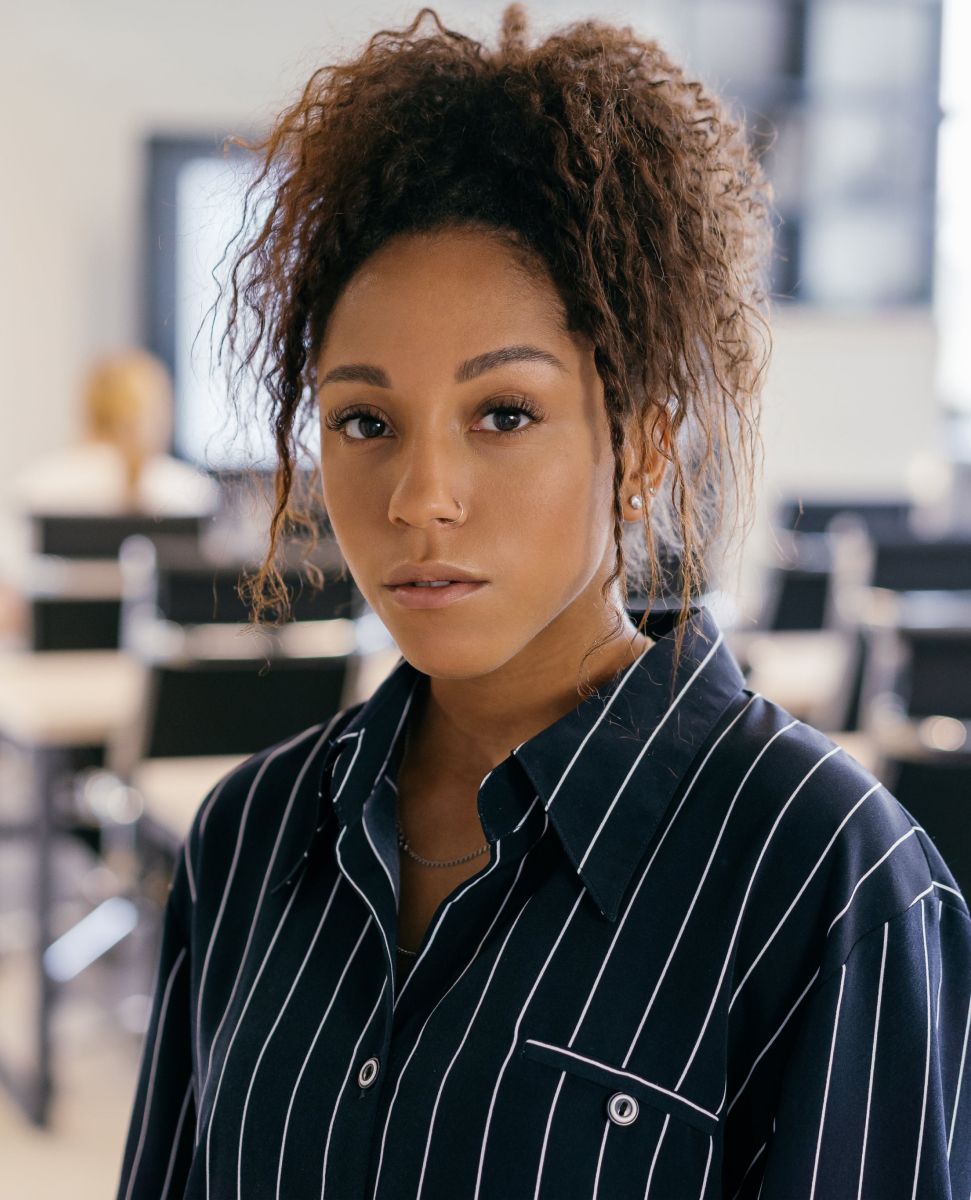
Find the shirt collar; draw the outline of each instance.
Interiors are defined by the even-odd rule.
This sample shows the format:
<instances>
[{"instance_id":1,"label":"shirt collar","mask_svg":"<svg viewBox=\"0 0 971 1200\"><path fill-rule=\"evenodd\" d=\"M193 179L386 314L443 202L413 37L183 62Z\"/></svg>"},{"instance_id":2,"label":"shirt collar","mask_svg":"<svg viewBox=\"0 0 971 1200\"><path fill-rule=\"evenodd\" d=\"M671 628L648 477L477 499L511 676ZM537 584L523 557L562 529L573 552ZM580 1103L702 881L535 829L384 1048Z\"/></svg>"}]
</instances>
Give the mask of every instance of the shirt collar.
<instances>
[{"instance_id":1,"label":"shirt collar","mask_svg":"<svg viewBox=\"0 0 971 1200\"><path fill-rule=\"evenodd\" d=\"M663 816L703 743L746 681L710 609L697 603L689 609L679 664L672 675L678 609L657 609L649 615L643 627L655 643L555 722L512 750L506 763L517 762L542 803L572 865L602 914L613 922L634 872L647 850ZM407 718L424 676L403 657L325 749L321 761L318 793L322 809L315 826L318 833L332 810L344 826L360 818L363 804L381 777L397 759ZM486 815L482 813L485 832L491 833Z\"/></svg>"}]
</instances>

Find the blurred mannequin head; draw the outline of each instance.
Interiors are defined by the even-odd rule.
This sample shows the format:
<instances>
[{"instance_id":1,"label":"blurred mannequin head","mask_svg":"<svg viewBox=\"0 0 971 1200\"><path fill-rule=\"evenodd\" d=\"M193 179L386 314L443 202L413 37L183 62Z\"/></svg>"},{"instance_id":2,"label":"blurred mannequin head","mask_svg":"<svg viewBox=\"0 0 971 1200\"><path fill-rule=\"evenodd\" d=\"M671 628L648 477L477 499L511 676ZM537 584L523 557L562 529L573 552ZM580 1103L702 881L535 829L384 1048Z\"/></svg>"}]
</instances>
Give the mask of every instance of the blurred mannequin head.
<instances>
[{"instance_id":1,"label":"blurred mannequin head","mask_svg":"<svg viewBox=\"0 0 971 1200\"><path fill-rule=\"evenodd\" d=\"M149 352L136 348L106 355L94 363L87 375L83 391L83 437L89 441L107 442L115 446L125 462L130 486L135 486L144 463L152 456L167 452L171 435L173 400L171 378L164 363Z\"/></svg>"}]
</instances>

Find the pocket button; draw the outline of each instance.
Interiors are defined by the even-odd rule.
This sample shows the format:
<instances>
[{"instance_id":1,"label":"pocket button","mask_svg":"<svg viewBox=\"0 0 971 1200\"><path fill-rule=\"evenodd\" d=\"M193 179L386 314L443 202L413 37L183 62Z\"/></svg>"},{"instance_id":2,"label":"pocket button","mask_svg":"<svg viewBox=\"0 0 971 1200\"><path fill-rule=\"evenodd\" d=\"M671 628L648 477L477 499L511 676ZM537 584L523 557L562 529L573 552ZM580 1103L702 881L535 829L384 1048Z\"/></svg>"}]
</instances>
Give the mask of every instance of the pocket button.
<instances>
[{"instance_id":1,"label":"pocket button","mask_svg":"<svg viewBox=\"0 0 971 1200\"><path fill-rule=\"evenodd\" d=\"M619 1125L629 1125L637 1118L639 1106L635 1098L626 1093L618 1092L612 1095L607 1104L608 1115L613 1122Z\"/></svg>"}]
</instances>

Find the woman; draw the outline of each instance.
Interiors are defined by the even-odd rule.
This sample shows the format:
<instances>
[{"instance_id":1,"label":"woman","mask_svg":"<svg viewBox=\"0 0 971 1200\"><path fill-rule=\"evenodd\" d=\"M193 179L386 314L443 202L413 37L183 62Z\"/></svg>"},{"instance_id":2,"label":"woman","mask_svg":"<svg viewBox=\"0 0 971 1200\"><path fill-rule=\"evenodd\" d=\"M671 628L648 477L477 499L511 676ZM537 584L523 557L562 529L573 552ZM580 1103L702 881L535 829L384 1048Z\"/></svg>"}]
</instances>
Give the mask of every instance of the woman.
<instances>
[{"instance_id":1,"label":"woman","mask_svg":"<svg viewBox=\"0 0 971 1200\"><path fill-rule=\"evenodd\" d=\"M971 1085L962 1086L971 964L968 906L931 840L876 780L824 735L748 688L711 613L698 601L729 495L749 497L764 353L762 276L768 218L766 187L737 127L659 48L627 29L586 21L529 47L521 7L512 5L495 52L443 27L378 33L357 60L318 71L262 147L272 203L233 268L229 342L235 351L239 299L263 334L240 354L269 386L281 465L271 547L254 587L258 612L277 587L272 554L294 506L292 456L302 420L318 411L324 508L353 577L402 650L397 665L370 698L248 759L205 797L174 876L155 999L119 1191L119 1197L510 1198L946 1197L971 1189ZM647 613L636 625L626 611L628 581L647 578Z\"/></svg>"},{"instance_id":2,"label":"woman","mask_svg":"<svg viewBox=\"0 0 971 1200\"><path fill-rule=\"evenodd\" d=\"M13 492L21 508L38 513L118 514L134 512L158 515L210 515L220 507L219 487L208 475L169 454L173 409L172 379L166 365L155 355L138 347L106 353L89 367L83 385L80 441L32 462L14 482Z\"/></svg>"}]
</instances>

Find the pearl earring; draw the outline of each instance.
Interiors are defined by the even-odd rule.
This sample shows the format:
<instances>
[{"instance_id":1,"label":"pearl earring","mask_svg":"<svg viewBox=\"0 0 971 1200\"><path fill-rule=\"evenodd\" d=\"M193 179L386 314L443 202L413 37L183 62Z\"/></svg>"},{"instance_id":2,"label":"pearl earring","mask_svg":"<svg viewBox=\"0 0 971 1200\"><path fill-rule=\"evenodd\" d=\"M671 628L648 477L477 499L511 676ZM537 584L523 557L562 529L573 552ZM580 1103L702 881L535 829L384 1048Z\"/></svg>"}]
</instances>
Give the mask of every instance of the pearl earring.
<instances>
[{"instance_id":1,"label":"pearl earring","mask_svg":"<svg viewBox=\"0 0 971 1200\"><path fill-rule=\"evenodd\" d=\"M630 499L631 508L640 510L643 506L643 499L641 495L635 494ZM649 486L649 493L653 496L656 492L656 486Z\"/></svg>"}]
</instances>

